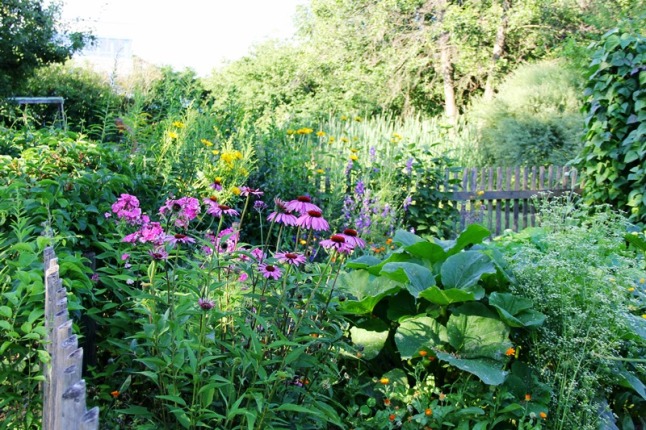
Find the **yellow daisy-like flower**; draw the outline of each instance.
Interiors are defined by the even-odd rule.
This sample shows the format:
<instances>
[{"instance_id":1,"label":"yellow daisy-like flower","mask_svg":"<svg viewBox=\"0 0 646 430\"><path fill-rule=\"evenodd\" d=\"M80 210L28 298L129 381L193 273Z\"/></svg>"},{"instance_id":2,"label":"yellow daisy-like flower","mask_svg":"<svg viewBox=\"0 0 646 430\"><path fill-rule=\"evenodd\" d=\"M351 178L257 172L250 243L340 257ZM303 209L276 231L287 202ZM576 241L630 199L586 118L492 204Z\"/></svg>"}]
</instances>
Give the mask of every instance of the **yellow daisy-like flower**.
<instances>
[{"instance_id":1,"label":"yellow daisy-like flower","mask_svg":"<svg viewBox=\"0 0 646 430\"><path fill-rule=\"evenodd\" d=\"M355 148L350 148L350 151L353 153L357 153L359 150Z\"/></svg>"},{"instance_id":2,"label":"yellow daisy-like flower","mask_svg":"<svg viewBox=\"0 0 646 430\"><path fill-rule=\"evenodd\" d=\"M185 124L179 121L175 121L171 124L175 127L180 129L185 127Z\"/></svg>"},{"instance_id":3,"label":"yellow daisy-like flower","mask_svg":"<svg viewBox=\"0 0 646 430\"><path fill-rule=\"evenodd\" d=\"M239 171L243 176L247 176L249 172L248 171L248 170L244 168L240 168Z\"/></svg>"},{"instance_id":4,"label":"yellow daisy-like flower","mask_svg":"<svg viewBox=\"0 0 646 430\"><path fill-rule=\"evenodd\" d=\"M335 137L331 136L329 139L329 143L331 144L335 142Z\"/></svg>"},{"instance_id":5,"label":"yellow daisy-like flower","mask_svg":"<svg viewBox=\"0 0 646 430\"><path fill-rule=\"evenodd\" d=\"M323 174L326 172L322 169L316 169L315 172L319 174Z\"/></svg>"},{"instance_id":6,"label":"yellow daisy-like flower","mask_svg":"<svg viewBox=\"0 0 646 430\"><path fill-rule=\"evenodd\" d=\"M340 120L343 121L347 121L349 119L348 116L343 115L343 116L340 117Z\"/></svg>"},{"instance_id":7,"label":"yellow daisy-like flower","mask_svg":"<svg viewBox=\"0 0 646 430\"><path fill-rule=\"evenodd\" d=\"M324 131L320 130L315 134L319 137L323 137L327 134Z\"/></svg>"},{"instance_id":8,"label":"yellow daisy-like flower","mask_svg":"<svg viewBox=\"0 0 646 430\"><path fill-rule=\"evenodd\" d=\"M208 147L214 146L212 145L214 144L210 141L206 139L201 139L201 143Z\"/></svg>"},{"instance_id":9,"label":"yellow daisy-like flower","mask_svg":"<svg viewBox=\"0 0 646 430\"><path fill-rule=\"evenodd\" d=\"M221 155L221 159L225 162L226 162L230 167L235 160L243 159L243 156L241 152L237 150L226 150L228 151L223 151Z\"/></svg>"},{"instance_id":10,"label":"yellow daisy-like flower","mask_svg":"<svg viewBox=\"0 0 646 430\"><path fill-rule=\"evenodd\" d=\"M312 133L313 131L313 129L304 127L297 130L296 133L302 135L307 135Z\"/></svg>"},{"instance_id":11,"label":"yellow daisy-like flower","mask_svg":"<svg viewBox=\"0 0 646 430\"><path fill-rule=\"evenodd\" d=\"M628 290L630 292L634 292L635 290L635 288L633 287L629 287Z\"/></svg>"},{"instance_id":12,"label":"yellow daisy-like flower","mask_svg":"<svg viewBox=\"0 0 646 430\"><path fill-rule=\"evenodd\" d=\"M481 190L477 192L477 195L480 196L484 195L486 193L482 190Z\"/></svg>"},{"instance_id":13,"label":"yellow daisy-like flower","mask_svg":"<svg viewBox=\"0 0 646 430\"><path fill-rule=\"evenodd\" d=\"M177 133L173 131L169 131L168 133L168 137L171 139L178 139L179 137L178 133Z\"/></svg>"},{"instance_id":14,"label":"yellow daisy-like flower","mask_svg":"<svg viewBox=\"0 0 646 430\"><path fill-rule=\"evenodd\" d=\"M341 137L340 141L344 143L348 143L349 141L349 139L345 137Z\"/></svg>"},{"instance_id":15,"label":"yellow daisy-like flower","mask_svg":"<svg viewBox=\"0 0 646 430\"><path fill-rule=\"evenodd\" d=\"M353 119L357 122L361 122L363 119L359 116L357 116Z\"/></svg>"},{"instance_id":16,"label":"yellow daisy-like flower","mask_svg":"<svg viewBox=\"0 0 646 430\"><path fill-rule=\"evenodd\" d=\"M640 278L639 281L640 284L645 284L646 282L646 278Z\"/></svg>"},{"instance_id":17,"label":"yellow daisy-like flower","mask_svg":"<svg viewBox=\"0 0 646 430\"><path fill-rule=\"evenodd\" d=\"M286 131L287 135L292 135L296 132L292 129L289 129Z\"/></svg>"},{"instance_id":18,"label":"yellow daisy-like flower","mask_svg":"<svg viewBox=\"0 0 646 430\"><path fill-rule=\"evenodd\" d=\"M231 188L231 192L235 195L238 196L242 193L241 192L240 188L234 186L234 187Z\"/></svg>"},{"instance_id":19,"label":"yellow daisy-like flower","mask_svg":"<svg viewBox=\"0 0 646 430\"><path fill-rule=\"evenodd\" d=\"M351 154L349 158L353 161L357 161L359 157L355 154Z\"/></svg>"},{"instance_id":20,"label":"yellow daisy-like flower","mask_svg":"<svg viewBox=\"0 0 646 430\"><path fill-rule=\"evenodd\" d=\"M218 150L213 150L211 151L213 155L217 155L221 152Z\"/></svg>"},{"instance_id":21,"label":"yellow daisy-like flower","mask_svg":"<svg viewBox=\"0 0 646 430\"><path fill-rule=\"evenodd\" d=\"M642 318L646 319L646 314L642 314Z\"/></svg>"},{"instance_id":22,"label":"yellow daisy-like flower","mask_svg":"<svg viewBox=\"0 0 646 430\"><path fill-rule=\"evenodd\" d=\"M390 383L389 378L383 377L378 381L383 385L386 385Z\"/></svg>"}]
</instances>

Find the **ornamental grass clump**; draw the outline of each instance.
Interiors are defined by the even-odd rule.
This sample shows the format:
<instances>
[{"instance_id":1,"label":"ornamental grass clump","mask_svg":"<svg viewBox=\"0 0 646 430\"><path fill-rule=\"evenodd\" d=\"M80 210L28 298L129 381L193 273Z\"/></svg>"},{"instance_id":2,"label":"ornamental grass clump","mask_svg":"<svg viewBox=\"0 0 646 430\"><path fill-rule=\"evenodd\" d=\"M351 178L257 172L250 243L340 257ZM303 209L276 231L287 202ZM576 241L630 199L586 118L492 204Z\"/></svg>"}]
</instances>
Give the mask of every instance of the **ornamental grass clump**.
<instances>
[{"instance_id":1,"label":"ornamental grass clump","mask_svg":"<svg viewBox=\"0 0 646 430\"><path fill-rule=\"evenodd\" d=\"M646 369L643 358L646 350L646 320L642 316L646 303L643 288L639 289L639 281L644 275L643 261L625 239L629 225L625 218L606 207L586 207L569 198L562 198L543 204L540 213L541 227L501 238L496 245L508 259L518 282L511 286L512 292L521 293L533 301L536 309L546 315L545 323L529 336L520 339L521 351L525 350L532 366L540 372L541 378L553 391L550 420L554 429L596 429L602 423L611 427L616 421L625 426L643 422L646 415Z\"/></svg>"}]
</instances>

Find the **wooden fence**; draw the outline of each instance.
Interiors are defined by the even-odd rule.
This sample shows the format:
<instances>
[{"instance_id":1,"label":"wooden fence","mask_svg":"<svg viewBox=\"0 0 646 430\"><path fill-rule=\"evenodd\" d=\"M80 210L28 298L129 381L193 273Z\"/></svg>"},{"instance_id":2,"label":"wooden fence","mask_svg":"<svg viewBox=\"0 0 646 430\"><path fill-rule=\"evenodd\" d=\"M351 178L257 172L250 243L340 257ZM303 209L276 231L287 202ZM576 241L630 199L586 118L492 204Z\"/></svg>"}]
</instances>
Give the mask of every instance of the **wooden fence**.
<instances>
[{"instance_id":1,"label":"wooden fence","mask_svg":"<svg viewBox=\"0 0 646 430\"><path fill-rule=\"evenodd\" d=\"M485 226L495 235L499 235L506 229L517 231L530 226L536 226L536 209L532 198L536 196L558 196L568 192L579 192L577 181L577 172L575 168L551 166L546 167L485 168L466 168L461 171L447 171L445 189L448 195L448 199L454 201L460 214L459 230L464 229L468 224L477 223Z\"/></svg>"},{"instance_id":2,"label":"wooden fence","mask_svg":"<svg viewBox=\"0 0 646 430\"><path fill-rule=\"evenodd\" d=\"M47 247L44 252L45 274L45 325L47 336L47 351L50 357L50 362L45 365L45 381L43 385L43 430L98 430L99 412L98 406L86 411L86 400L85 381L81 379L83 351L78 345L78 337L72 333L72 321L68 315L66 291L62 284L59 274L59 269L53 248Z\"/></svg>"}]
</instances>

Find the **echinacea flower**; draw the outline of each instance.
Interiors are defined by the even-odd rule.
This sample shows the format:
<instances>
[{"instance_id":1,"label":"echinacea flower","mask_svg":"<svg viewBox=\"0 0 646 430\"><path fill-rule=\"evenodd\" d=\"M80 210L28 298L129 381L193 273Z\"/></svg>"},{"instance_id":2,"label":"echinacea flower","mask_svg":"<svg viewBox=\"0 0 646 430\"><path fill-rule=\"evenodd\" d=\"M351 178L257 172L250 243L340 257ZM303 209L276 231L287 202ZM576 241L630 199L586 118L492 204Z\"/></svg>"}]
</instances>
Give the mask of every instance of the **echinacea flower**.
<instances>
[{"instance_id":1,"label":"echinacea flower","mask_svg":"<svg viewBox=\"0 0 646 430\"><path fill-rule=\"evenodd\" d=\"M210 310L215 306L215 302L204 298L200 298L198 301L198 306L202 309L206 311Z\"/></svg>"},{"instance_id":2,"label":"echinacea flower","mask_svg":"<svg viewBox=\"0 0 646 430\"><path fill-rule=\"evenodd\" d=\"M208 208L207 213L213 215L217 217L221 217L224 215L238 216L238 212L234 209L226 205L219 204L217 205L213 205Z\"/></svg>"},{"instance_id":3,"label":"echinacea flower","mask_svg":"<svg viewBox=\"0 0 646 430\"><path fill-rule=\"evenodd\" d=\"M157 261L166 260L168 257L168 253L163 246L159 246L153 249L154 250L149 251L149 255L151 256L153 260L159 260Z\"/></svg>"},{"instance_id":4,"label":"echinacea flower","mask_svg":"<svg viewBox=\"0 0 646 430\"><path fill-rule=\"evenodd\" d=\"M367 245L364 240L358 237L358 232L355 230L350 228L346 228L341 235L345 238L346 243L353 247L363 248Z\"/></svg>"},{"instance_id":5,"label":"echinacea flower","mask_svg":"<svg viewBox=\"0 0 646 430\"><path fill-rule=\"evenodd\" d=\"M311 202L311 197L302 195L304 196L299 196L295 199L287 203L286 209L291 212L297 212L302 215L311 210L320 211L322 210L319 207L312 203Z\"/></svg>"},{"instance_id":6,"label":"echinacea flower","mask_svg":"<svg viewBox=\"0 0 646 430\"><path fill-rule=\"evenodd\" d=\"M326 249L333 249L341 253L345 253L346 251L350 251L354 248L349 245L346 241L344 236L339 234L335 234L330 237L330 239L324 240L320 242L321 246Z\"/></svg>"},{"instance_id":7,"label":"echinacea flower","mask_svg":"<svg viewBox=\"0 0 646 430\"><path fill-rule=\"evenodd\" d=\"M247 196L251 195L253 196L260 197L265 193L259 189L255 189L245 186L242 187L240 187L240 195L244 197Z\"/></svg>"},{"instance_id":8,"label":"echinacea flower","mask_svg":"<svg viewBox=\"0 0 646 430\"><path fill-rule=\"evenodd\" d=\"M290 226L296 225L297 217L291 213L292 212L286 208L286 202L278 198L274 198L275 207L275 211L269 214L266 220L273 222Z\"/></svg>"},{"instance_id":9,"label":"echinacea flower","mask_svg":"<svg viewBox=\"0 0 646 430\"><path fill-rule=\"evenodd\" d=\"M275 257L280 263L285 263L296 266L305 263L306 259L304 255L296 253L287 252L275 253Z\"/></svg>"},{"instance_id":10,"label":"echinacea flower","mask_svg":"<svg viewBox=\"0 0 646 430\"><path fill-rule=\"evenodd\" d=\"M258 266L258 268L262 276L268 279L271 278L275 280L279 279L282 274L281 270L278 267L268 264L263 263Z\"/></svg>"},{"instance_id":11,"label":"echinacea flower","mask_svg":"<svg viewBox=\"0 0 646 430\"><path fill-rule=\"evenodd\" d=\"M174 246L178 243L188 244L189 243L195 243L195 239L192 238L186 235L181 233L178 233L173 235L169 235L166 237L166 241L173 246Z\"/></svg>"},{"instance_id":12,"label":"echinacea flower","mask_svg":"<svg viewBox=\"0 0 646 430\"><path fill-rule=\"evenodd\" d=\"M311 229L317 231L325 231L329 230L329 225L327 221L322 217L322 212L319 210L309 210L298 218L296 221L296 226L302 227L306 229Z\"/></svg>"},{"instance_id":13,"label":"echinacea flower","mask_svg":"<svg viewBox=\"0 0 646 430\"><path fill-rule=\"evenodd\" d=\"M218 178L215 178L213 183L209 186L213 189L217 191L221 191L222 189L222 180L220 177L216 177Z\"/></svg>"}]
</instances>

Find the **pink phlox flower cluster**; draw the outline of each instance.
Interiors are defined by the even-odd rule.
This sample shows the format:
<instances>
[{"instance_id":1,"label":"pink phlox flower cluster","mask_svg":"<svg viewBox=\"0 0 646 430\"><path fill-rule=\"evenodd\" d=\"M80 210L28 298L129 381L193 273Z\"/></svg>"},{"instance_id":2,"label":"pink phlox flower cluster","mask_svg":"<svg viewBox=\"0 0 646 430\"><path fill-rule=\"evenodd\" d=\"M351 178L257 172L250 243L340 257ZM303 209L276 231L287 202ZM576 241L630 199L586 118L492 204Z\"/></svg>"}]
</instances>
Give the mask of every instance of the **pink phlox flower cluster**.
<instances>
[{"instance_id":1,"label":"pink phlox flower cluster","mask_svg":"<svg viewBox=\"0 0 646 430\"><path fill-rule=\"evenodd\" d=\"M290 212L292 211L287 209L287 203L284 201L276 197L274 199L275 207L275 211L269 214L267 218L268 221L288 226L292 226L296 225L297 217Z\"/></svg>"},{"instance_id":2,"label":"pink phlox flower cluster","mask_svg":"<svg viewBox=\"0 0 646 430\"><path fill-rule=\"evenodd\" d=\"M329 230L329 225L327 221L322 217L322 212L319 210L309 210L298 218L296 222L296 225L303 228L318 231L325 231Z\"/></svg>"},{"instance_id":3,"label":"pink phlox flower cluster","mask_svg":"<svg viewBox=\"0 0 646 430\"><path fill-rule=\"evenodd\" d=\"M292 212L297 212L302 215L310 211L317 211L321 212L320 208L311 202L311 198L308 196L298 196L296 199L292 200L286 204L287 211Z\"/></svg>"},{"instance_id":4,"label":"pink phlox flower cluster","mask_svg":"<svg viewBox=\"0 0 646 430\"><path fill-rule=\"evenodd\" d=\"M120 195L119 199L112 205L112 210L119 219L125 219L127 223L133 225L140 224L142 220L142 213L140 208L138 199L134 196L125 193Z\"/></svg>"},{"instance_id":5,"label":"pink phlox flower cluster","mask_svg":"<svg viewBox=\"0 0 646 430\"><path fill-rule=\"evenodd\" d=\"M165 242L167 238L167 236L163 230L160 223L156 222L147 222L141 226L139 230L124 237L121 241L128 243L134 243L138 242L143 243L152 243L159 246Z\"/></svg>"},{"instance_id":6,"label":"pink phlox flower cluster","mask_svg":"<svg viewBox=\"0 0 646 430\"><path fill-rule=\"evenodd\" d=\"M167 217L175 216L174 225L179 228L187 228L190 221L196 218L200 211L201 210L199 200L192 197L184 197L174 200L169 198L159 210L160 215Z\"/></svg>"},{"instance_id":7,"label":"pink phlox flower cluster","mask_svg":"<svg viewBox=\"0 0 646 430\"><path fill-rule=\"evenodd\" d=\"M218 253L232 252L236 250L239 237L239 232L230 227L229 228L222 230L217 236L210 232L205 235L207 239L214 247ZM203 249L206 254L210 255L213 251L212 247L204 246Z\"/></svg>"}]
</instances>

